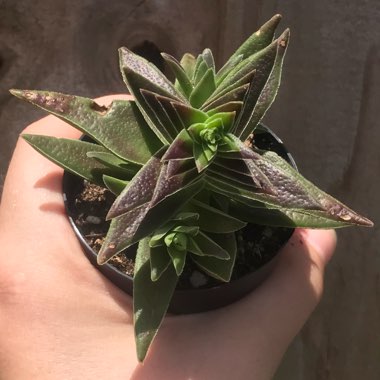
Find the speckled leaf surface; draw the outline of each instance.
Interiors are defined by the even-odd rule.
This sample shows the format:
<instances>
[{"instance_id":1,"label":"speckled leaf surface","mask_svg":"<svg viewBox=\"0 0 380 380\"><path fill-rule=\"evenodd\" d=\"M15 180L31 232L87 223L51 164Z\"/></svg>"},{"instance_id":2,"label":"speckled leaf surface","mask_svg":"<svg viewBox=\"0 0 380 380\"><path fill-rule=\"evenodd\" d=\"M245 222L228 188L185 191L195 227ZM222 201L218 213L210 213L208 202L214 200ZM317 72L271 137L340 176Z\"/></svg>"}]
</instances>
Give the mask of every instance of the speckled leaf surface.
<instances>
[{"instance_id":1,"label":"speckled leaf surface","mask_svg":"<svg viewBox=\"0 0 380 380\"><path fill-rule=\"evenodd\" d=\"M275 58L269 73L257 71L255 78L251 85L244 102L244 107L237 123L236 124L236 134L244 141L255 128L273 102L277 94L280 85L283 62L289 41L289 30L286 30L277 40L277 50ZM262 82L266 83L261 87Z\"/></svg>"},{"instance_id":2,"label":"speckled leaf surface","mask_svg":"<svg viewBox=\"0 0 380 380\"><path fill-rule=\"evenodd\" d=\"M226 260L222 260L218 258L210 256L201 256L193 255L192 259L198 266L212 277L222 281L226 282L230 281L231 276L236 257L236 251L237 251L235 234L213 234L212 238L218 245L223 247L228 253L231 259Z\"/></svg>"},{"instance_id":3,"label":"speckled leaf surface","mask_svg":"<svg viewBox=\"0 0 380 380\"><path fill-rule=\"evenodd\" d=\"M173 293L178 281L178 277L172 265L169 266L155 282L151 280L150 254L150 249L147 238L140 241L137 253L135 267L133 296L134 326L136 343L137 355L139 361L143 361L147 353L149 347L156 334L167 311Z\"/></svg>"},{"instance_id":4,"label":"speckled leaf surface","mask_svg":"<svg viewBox=\"0 0 380 380\"><path fill-rule=\"evenodd\" d=\"M119 176L125 179L127 174L123 169L112 168L88 156L88 152L97 152L106 154L108 151L103 147L98 145L77 140L73 140L48 136L23 134L22 137L36 150L64 169L72 173L99 185L104 186L102 178L103 174L107 174L113 176Z\"/></svg>"},{"instance_id":5,"label":"speckled leaf surface","mask_svg":"<svg viewBox=\"0 0 380 380\"><path fill-rule=\"evenodd\" d=\"M114 100L109 107L100 106L91 99L70 95L61 94L56 92L21 90L11 90L12 94L37 106L62 119L92 138L97 142L118 156L132 162L143 164L161 147L161 143L146 123L143 118L134 101Z\"/></svg>"}]
</instances>

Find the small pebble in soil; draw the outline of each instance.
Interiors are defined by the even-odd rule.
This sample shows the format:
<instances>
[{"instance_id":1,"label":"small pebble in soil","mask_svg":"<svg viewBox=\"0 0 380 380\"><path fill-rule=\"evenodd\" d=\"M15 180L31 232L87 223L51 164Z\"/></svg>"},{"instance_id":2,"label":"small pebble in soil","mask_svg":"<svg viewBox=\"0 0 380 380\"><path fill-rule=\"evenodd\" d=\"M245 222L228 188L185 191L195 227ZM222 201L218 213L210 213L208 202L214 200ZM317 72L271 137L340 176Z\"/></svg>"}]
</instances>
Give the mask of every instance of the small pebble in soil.
<instances>
[{"instance_id":1,"label":"small pebble in soil","mask_svg":"<svg viewBox=\"0 0 380 380\"><path fill-rule=\"evenodd\" d=\"M96 216L90 215L88 215L85 220L87 220L85 221L91 224L100 224L102 223L102 219Z\"/></svg>"},{"instance_id":2,"label":"small pebble in soil","mask_svg":"<svg viewBox=\"0 0 380 380\"><path fill-rule=\"evenodd\" d=\"M206 276L202 273L196 270L194 270L191 275L190 278L190 282L192 286L192 287L197 288L201 287L207 284L208 281Z\"/></svg>"}]
</instances>

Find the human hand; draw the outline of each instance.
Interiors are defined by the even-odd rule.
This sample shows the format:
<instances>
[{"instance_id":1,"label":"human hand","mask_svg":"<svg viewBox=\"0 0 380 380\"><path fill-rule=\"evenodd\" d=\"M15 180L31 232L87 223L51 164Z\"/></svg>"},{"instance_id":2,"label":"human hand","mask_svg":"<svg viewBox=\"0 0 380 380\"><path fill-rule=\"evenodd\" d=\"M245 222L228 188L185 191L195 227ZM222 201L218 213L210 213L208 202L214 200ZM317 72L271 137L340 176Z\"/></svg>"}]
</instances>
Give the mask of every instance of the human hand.
<instances>
[{"instance_id":1,"label":"human hand","mask_svg":"<svg viewBox=\"0 0 380 380\"><path fill-rule=\"evenodd\" d=\"M0 211L0 373L3 380L32 379L92 379L96 376L108 379L245 379L271 379L287 347L305 322L321 297L324 269L335 248L336 239L334 231L308 230L298 229L281 253L274 273L263 285L241 300L224 308L201 314L177 316L167 316L143 364L139 364L136 358L132 319L132 300L100 274L86 259L65 215L61 191L62 170L57 167L20 140L17 145L5 183ZM51 115L29 126L25 132L75 138L79 133ZM101 100L107 104L112 97L106 97Z\"/></svg>"}]
</instances>

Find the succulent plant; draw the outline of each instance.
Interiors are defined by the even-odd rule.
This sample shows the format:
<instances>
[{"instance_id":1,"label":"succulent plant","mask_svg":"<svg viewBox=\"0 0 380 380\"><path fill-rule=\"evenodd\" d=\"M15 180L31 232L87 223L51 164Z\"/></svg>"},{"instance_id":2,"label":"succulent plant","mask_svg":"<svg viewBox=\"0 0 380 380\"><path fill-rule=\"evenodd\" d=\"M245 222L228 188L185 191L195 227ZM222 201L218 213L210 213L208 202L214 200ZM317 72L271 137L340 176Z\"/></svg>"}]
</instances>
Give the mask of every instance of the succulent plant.
<instances>
[{"instance_id":1,"label":"succulent plant","mask_svg":"<svg viewBox=\"0 0 380 380\"><path fill-rule=\"evenodd\" d=\"M107 188L118 196L106 217L112 221L105 241L98 255L98 264L104 264L115 255L138 242L134 278L134 319L138 359L143 360L165 314L187 259L191 260L209 275L225 282L229 282L236 255L235 233L249 223L288 227L335 228L353 225L371 226L372 222L353 211L303 178L294 168L274 152L261 150L246 142L261 128L260 122L276 96L280 82L283 62L289 40L289 30L285 30L277 39L273 36L281 17L277 14L245 41L220 69L216 70L212 52L206 48L197 58L186 53L180 62L168 54L161 54L176 78L173 84L155 66L126 48L120 48L120 67L127 88L134 97L134 101L116 100L108 107L100 106L91 99L47 91L11 90L12 94L45 110L74 126L95 141L90 142L24 134L23 138L38 151L68 171Z\"/></svg>"}]
</instances>

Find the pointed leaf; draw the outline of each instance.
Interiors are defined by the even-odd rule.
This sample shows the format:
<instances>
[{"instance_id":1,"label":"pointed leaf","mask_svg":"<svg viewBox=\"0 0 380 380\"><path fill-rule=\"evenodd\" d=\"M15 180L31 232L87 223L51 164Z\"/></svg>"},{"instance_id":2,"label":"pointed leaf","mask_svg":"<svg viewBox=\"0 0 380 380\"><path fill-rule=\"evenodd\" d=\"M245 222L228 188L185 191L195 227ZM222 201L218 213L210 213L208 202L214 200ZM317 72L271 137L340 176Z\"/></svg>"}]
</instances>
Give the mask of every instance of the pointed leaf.
<instances>
[{"instance_id":1,"label":"pointed leaf","mask_svg":"<svg viewBox=\"0 0 380 380\"><path fill-rule=\"evenodd\" d=\"M141 166L124 160L113 154L108 152L97 152L91 151L87 153L88 158L93 158L99 162L107 166L112 169L122 172L126 172L124 178L131 178L137 173Z\"/></svg>"},{"instance_id":2,"label":"pointed leaf","mask_svg":"<svg viewBox=\"0 0 380 380\"><path fill-rule=\"evenodd\" d=\"M120 179L112 177L107 175L103 175L103 181L105 185L111 192L117 196L122 192L127 185L128 185L129 181L120 180Z\"/></svg>"},{"instance_id":3,"label":"pointed leaf","mask_svg":"<svg viewBox=\"0 0 380 380\"><path fill-rule=\"evenodd\" d=\"M189 78L193 78L196 62L196 58L192 55L188 53L185 53L182 58L180 62L181 65Z\"/></svg>"},{"instance_id":4,"label":"pointed leaf","mask_svg":"<svg viewBox=\"0 0 380 380\"><path fill-rule=\"evenodd\" d=\"M187 250L181 251L177 249L172 246L170 246L166 248L168 252L176 272L177 276L180 276L182 273L185 265L186 259L186 251Z\"/></svg>"},{"instance_id":5,"label":"pointed leaf","mask_svg":"<svg viewBox=\"0 0 380 380\"><path fill-rule=\"evenodd\" d=\"M64 169L89 181L104 187L102 178L103 174L114 175L120 175L121 178L125 178L125 173L124 171L111 168L94 159L87 156L88 151L105 153L109 152L102 146L78 140L65 139L48 136L23 134L22 137L35 149L43 155Z\"/></svg>"},{"instance_id":6,"label":"pointed leaf","mask_svg":"<svg viewBox=\"0 0 380 380\"><path fill-rule=\"evenodd\" d=\"M91 99L53 92L43 91L17 90L11 90L12 94L37 106L47 111L72 125L118 156L132 162L143 164L161 147L161 143L150 129L133 101L118 100L114 100L109 107L100 106ZM126 144L126 138L133 142L133 144Z\"/></svg>"},{"instance_id":7,"label":"pointed leaf","mask_svg":"<svg viewBox=\"0 0 380 380\"><path fill-rule=\"evenodd\" d=\"M203 55L199 55L197 59L196 65L194 73L193 82L194 86L197 86L200 81L204 76L208 69L209 69L206 62L204 60L202 56Z\"/></svg>"},{"instance_id":8,"label":"pointed leaf","mask_svg":"<svg viewBox=\"0 0 380 380\"><path fill-rule=\"evenodd\" d=\"M179 93L168 79L152 64L143 58L133 53L126 48L119 49L120 59L120 66L123 78L129 90L136 100L136 103L147 122L160 140L165 144L168 142L166 138L161 132L157 125L160 125L160 121L145 100L140 90L147 90L154 93L171 98L177 101L186 101L184 97Z\"/></svg>"},{"instance_id":9,"label":"pointed leaf","mask_svg":"<svg viewBox=\"0 0 380 380\"><path fill-rule=\"evenodd\" d=\"M143 361L147 353L148 349L157 333L158 330L167 311L169 304L178 281L178 277L175 272L174 268L170 265L162 274L160 278L156 281L151 281L150 254L150 250L148 244L148 239L144 239L139 244L136 258L134 280L133 300L134 318L134 326L136 343L137 355L139 361Z\"/></svg>"},{"instance_id":10,"label":"pointed leaf","mask_svg":"<svg viewBox=\"0 0 380 380\"><path fill-rule=\"evenodd\" d=\"M168 253L166 246L158 246L150 249L150 255L151 276L151 280L154 282L157 281L168 268L171 262L171 259ZM149 245L151 247L150 242Z\"/></svg>"},{"instance_id":11,"label":"pointed leaf","mask_svg":"<svg viewBox=\"0 0 380 380\"><path fill-rule=\"evenodd\" d=\"M216 75L216 82L217 86L221 83L231 70L240 63L243 59L243 54L237 55L233 54L235 55L230 57L230 58L223 66L218 72Z\"/></svg>"},{"instance_id":12,"label":"pointed leaf","mask_svg":"<svg viewBox=\"0 0 380 380\"><path fill-rule=\"evenodd\" d=\"M275 31L278 25L281 20L281 15L277 14L268 21L256 32L249 37L235 52L229 59L223 67L217 74L218 84L220 81L231 66L235 66L230 62L236 60L240 56L245 59L263 49L271 43L273 39Z\"/></svg>"},{"instance_id":13,"label":"pointed leaf","mask_svg":"<svg viewBox=\"0 0 380 380\"><path fill-rule=\"evenodd\" d=\"M207 107L208 109L209 104L213 103L217 101L222 97L233 94L234 91L239 92L242 86L249 86L254 79L256 72L256 68L247 73L242 75L242 77L236 80L226 84L226 86L218 86L215 91L207 100L203 105L202 109Z\"/></svg>"},{"instance_id":14,"label":"pointed leaf","mask_svg":"<svg viewBox=\"0 0 380 380\"><path fill-rule=\"evenodd\" d=\"M161 157L163 152L161 152L152 157L140 170L130 182L113 204L108 212L107 219L115 218L142 205L147 203L149 204L153 196L162 167Z\"/></svg>"},{"instance_id":15,"label":"pointed leaf","mask_svg":"<svg viewBox=\"0 0 380 380\"><path fill-rule=\"evenodd\" d=\"M155 125L155 126L168 142L172 142L175 137L176 137L177 133L177 129L174 123L168 115L161 103L158 99L158 95L150 91L143 89L140 91L146 103L150 108L153 113L155 118L159 123ZM166 99L170 103L171 99L161 96L160 99Z\"/></svg>"},{"instance_id":16,"label":"pointed leaf","mask_svg":"<svg viewBox=\"0 0 380 380\"><path fill-rule=\"evenodd\" d=\"M191 206L194 211L199 214L199 218L198 225L202 231L208 232L219 233L225 233L234 232L241 229L241 228L245 227L246 223L227 214L218 209L211 206L202 202L193 199L191 202Z\"/></svg>"},{"instance_id":17,"label":"pointed leaf","mask_svg":"<svg viewBox=\"0 0 380 380\"><path fill-rule=\"evenodd\" d=\"M240 102L243 100L246 93L249 87L249 83L247 83L231 90L224 95L216 98L215 100L211 102L207 101L206 106L205 104L202 108L203 111L207 112L208 115L213 115L211 114L218 112L213 109L220 107L221 107L226 104L232 102Z\"/></svg>"},{"instance_id":18,"label":"pointed leaf","mask_svg":"<svg viewBox=\"0 0 380 380\"><path fill-rule=\"evenodd\" d=\"M175 58L170 55L165 53L161 53L162 56L174 74L179 85L186 97L189 97L193 88L193 87L190 80L185 71L181 65Z\"/></svg>"},{"instance_id":19,"label":"pointed leaf","mask_svg":"<svg viewBox=\"0 0 380 380\"><path fill-rule=\"evenodd\" d=\"M281 75L283 62L289 41L289 30L286 30L277 40L277 53L270 72L261 91L257 82L252 82L251 86L247 94L245 101L245 105L236 124L235 133L239 136L242 141L245 141L255 128L273 102L277 94L281 79ZM259 82L262 77L257 76Z\"/></svg>"},{"instance_id":20,"label":"pointed leaf","mask_svg":"<svg viewBox=\"0 0 380 380\"><path fill-rule=\"evenodd\" d=\"M193 90L189 99L190 103L193 107L198 108L202 106L202 105L210 96L216 89L215 81L214 72L210 67L206 72L197 84Z\"/></svg>"},{"instance_id":21,"label":"pointed leaf","mask_svg":"<svg viewBox=\"0 0 380 380\"><path fill-rule=\"evenodd\" d=\"M187 128L193 124L198 123L204 122L208 117L206 113L202 111L184 104L178 103L173 102L172 105L175 110L180 118L184 126L184 128Z\"/></svg>"},{"instance_id":22,"label":"pointed leaf","mask_svg":"<svg viewBox=\"0 0 380 380\"><path fill-rule=\"evenodd\" d=\"M212 68L215 73L215 63L213 55L211 50L207 48L202 52L202 56L204 61L207 64L208 68Z\"/></svg>"},{"instance_id":23,"label":"pointed leaf","mask_svg":"<svg viewBox=\"0 0 380 380\"><path fill-rule=\"evenodd\" d=\"M187 130L183 129L177 136L171 144L161 159L165 161L168 160L181 160L191 158L193 157L193 141L190 136Z\"/></svg>"},{"instance_id":24,"label":"pointed leaf","mask_svg":"<svg viewBox=\"0 0 380 380\"><path fill-rule=\"evenodd\" d=\"M230 259L230 254L210 237L215 235L210 235L206 234L201 231L199 231L197 235L193 237L194 241L206 257L207 256L212 256L217 258L220 260L226 260Z\"/></svg>"},{"instance_id":25,"label":"pointed leaf","mask_svg":"<svg viewBox=\"0 0 380 380\"><path fill-rule=\"evenodd\" d=\"M211 276L217 279L225 282L229 282L231 278L232 271L235 263L236 255L236 246L235 233L229 234L214 234L213 237L217 241L219 245L224 247L228 253L231 259L226 260L222 260L215 257L209 256L198 256L192 255L192 260L203 270Z\"/></svg>"},{"instance_id":26,"label":"pointed leaf","mask_svg":"<svg viewBox=\"0 0 380 380\"><path fill-rule=\"evenodd\" d=\"M98 255L98 263L103 264L116 254L127 248L141 239L151 234L170 220L172 216L179 212L180 209L199 192L204 188L203 176L187 185L183 182L185 178L182 177L178 182L178 190L170 194L162 188L158 195L150 201L113 219L104 242ZM158 202L158 196L167 195ZM168 186L171 191L173 186Z\"/></svg>"}]
</instances>

